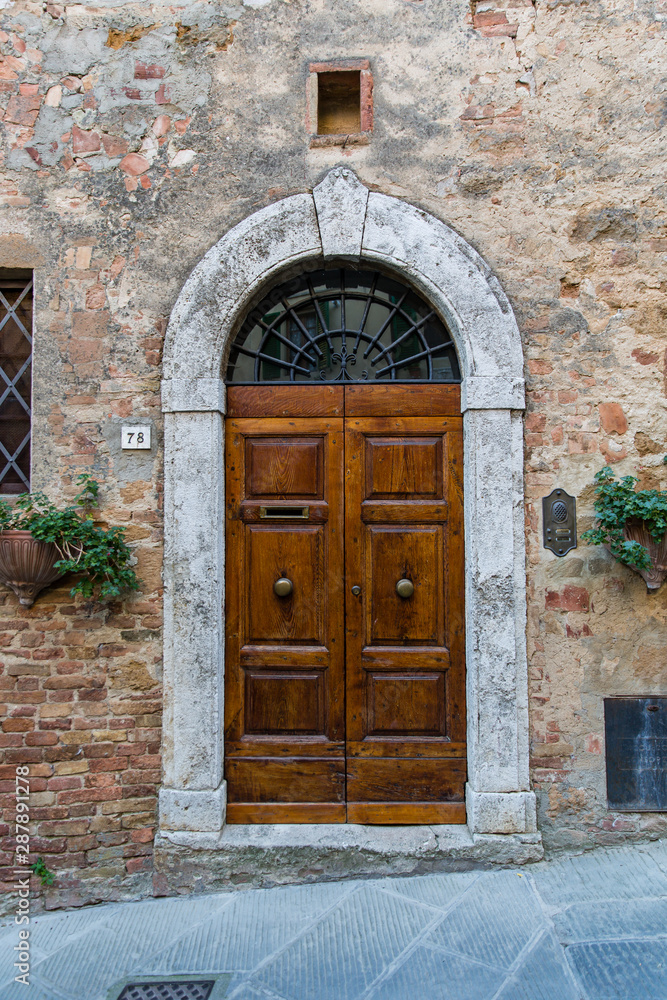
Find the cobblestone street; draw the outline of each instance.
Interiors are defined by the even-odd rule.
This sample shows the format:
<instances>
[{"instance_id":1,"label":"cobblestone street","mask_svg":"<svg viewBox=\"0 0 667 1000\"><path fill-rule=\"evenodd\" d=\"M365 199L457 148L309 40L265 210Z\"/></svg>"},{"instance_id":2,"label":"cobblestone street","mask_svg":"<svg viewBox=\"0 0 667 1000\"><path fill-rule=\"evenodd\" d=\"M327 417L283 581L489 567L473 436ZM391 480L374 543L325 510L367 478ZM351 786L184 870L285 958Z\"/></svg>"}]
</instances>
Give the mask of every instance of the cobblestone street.
<instances>
[{"instance_id":1,"label":"cobblestone street","mask_svg":"<svg viewBox=\"0 0 667 1000\"><path fill-rule=\"evenodd\" d=\"M637 846L605 849L513 869L462 872L369 881L346 881L104 905L40 915L31 920L31 987L12 982L17 927L5 926L1 933L0 997L6 1000L116 1000L127 983L195 978L216 982L210 1000L224 996L232 1000L663 1000L667 995L667 844L662 841Z\"/></svg>"}]
</instances>

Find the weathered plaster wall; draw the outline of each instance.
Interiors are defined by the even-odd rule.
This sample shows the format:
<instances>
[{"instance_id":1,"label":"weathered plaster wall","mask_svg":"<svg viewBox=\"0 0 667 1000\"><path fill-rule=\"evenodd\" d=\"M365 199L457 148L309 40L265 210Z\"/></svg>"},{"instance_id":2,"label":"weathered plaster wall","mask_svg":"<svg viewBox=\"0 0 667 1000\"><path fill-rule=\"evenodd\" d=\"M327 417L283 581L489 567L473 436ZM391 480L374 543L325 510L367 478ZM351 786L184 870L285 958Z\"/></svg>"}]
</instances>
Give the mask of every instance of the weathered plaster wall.
<instances>
[{"instance_id":1,"label":"weathered plaster wall","mask_svg":"<svg viewBox=\"0 0 667 1000\"><path fill-rule=\"evenodd\" d=\"M624 473L640 467L643 483L664 486L667 241L664 195L664 127L667 105L663 34L667 11L658 0L368 1L248 0L246 4L3 3L0 12L2 138L0 261L36 266L34 483L56 494L70 494L76 472L91 469L103 483L104 518L127 525L144 583L142 594L107 610L70 601L65 587L47 592L30 611L19 610L12 594L5 596L1 682L9 705L1 739L10 777L19 758L34 763L38 848L55 871L88 862L92 889L67 883L82 898L117 894L121 878L147 879L158 769L161 440L158 388L165 323L184 280L209 247L233 225L267 202L312 188L337 162L350 165L366 185L422 206L457 229L494 268L520 319L527 369L526 468L531 715L535 779L546 843L579 844L665 830L664 816L614 816L605 807L602 702L604 694L666 694L667 591L648 597L642 580L585 546L559 561L541 548L540 498L558 484L579 497L580 530L591 512L591 475L607 461ZM368 146L311 148L305 122L309 62L368 57L374 80L374 132ZM121 421L152 420L159 446L141 461L119 452Z\"/></svg>"}]
</instances>

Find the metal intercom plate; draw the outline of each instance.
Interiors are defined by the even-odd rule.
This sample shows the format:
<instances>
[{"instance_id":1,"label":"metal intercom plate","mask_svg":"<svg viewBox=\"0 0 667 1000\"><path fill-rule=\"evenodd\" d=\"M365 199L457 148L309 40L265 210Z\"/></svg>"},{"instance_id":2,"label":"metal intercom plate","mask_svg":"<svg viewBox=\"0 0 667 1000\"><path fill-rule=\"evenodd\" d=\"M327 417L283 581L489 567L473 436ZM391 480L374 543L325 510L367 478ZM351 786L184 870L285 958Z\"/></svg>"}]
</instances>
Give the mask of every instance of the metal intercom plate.
<instances>
[{"instance_id":1,"label":"metal intercom plate","mask_svg":"<svg viewBox=\"0 0 667 1000\"><path fill-rule=\"evenodd\" d=\"M563 489L557 488L548 496L543 498L543 541L544 547L551 550L556 556L561 557L577 546L576 517L576 499L568 494Z\"/></svg>"}]
</instances>

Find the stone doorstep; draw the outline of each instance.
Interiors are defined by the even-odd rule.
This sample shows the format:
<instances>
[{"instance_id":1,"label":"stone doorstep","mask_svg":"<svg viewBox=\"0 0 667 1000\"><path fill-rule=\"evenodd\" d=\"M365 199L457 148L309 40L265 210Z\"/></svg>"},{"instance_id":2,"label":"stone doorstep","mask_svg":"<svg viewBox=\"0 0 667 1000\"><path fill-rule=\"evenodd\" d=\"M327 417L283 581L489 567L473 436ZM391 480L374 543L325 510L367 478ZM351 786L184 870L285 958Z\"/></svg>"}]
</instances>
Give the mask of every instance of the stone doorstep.
<instances>
[{"instance_id":1,"label":"stone doorstep","mask_svg":"<svg viewBox=\"0 0 667 1000\"><path fill-rule=\"evenodd\" d=\"M525 864L542 860L544 853L540 834L473 834L463 825L415 826L368 826L349 824L282 824L242 825L226 825L221 834L178 832L160 833L155 839L154 868L158 892L167 894L185 890L210 892L237 887L265 887L340 879L411 875Z\"/></svg>"}]
</instances>

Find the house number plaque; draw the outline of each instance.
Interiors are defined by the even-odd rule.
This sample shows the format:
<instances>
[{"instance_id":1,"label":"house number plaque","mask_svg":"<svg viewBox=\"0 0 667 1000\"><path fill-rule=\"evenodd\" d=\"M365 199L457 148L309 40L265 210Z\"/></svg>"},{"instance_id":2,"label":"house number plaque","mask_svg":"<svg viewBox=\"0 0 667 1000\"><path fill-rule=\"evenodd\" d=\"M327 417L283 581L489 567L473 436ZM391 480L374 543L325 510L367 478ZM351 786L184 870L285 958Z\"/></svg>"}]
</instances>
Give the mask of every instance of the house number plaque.
<instances>
[{"instance_id":1,"label":"house number plaque","mask_svg":"<svg viewBox=\"0 0 667 1000\"><path fill-rule=\"evenodd\" d=\"M129 426L123 425L121 429L121 450L150 450L151 446L151 425L139 425Z\"/></svg>"},{"instance_id":2,"label":"house number plaque","mask_svg":"<svg viewBox=\"0 0 667 1000\"><path fill-rule=\"evenodd\" d=\"M567 494L563 489L557 488L548 496L543 498L543 541L544 547L551 550L556 556L561 557L577 546L576 521L576 498Z\"/></svg>"}]
</instances>

